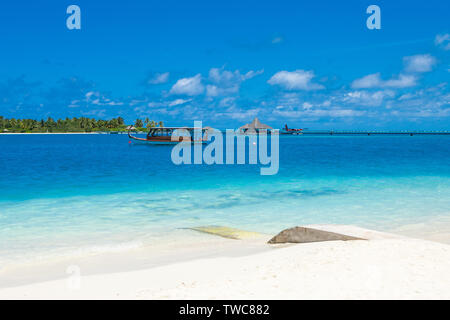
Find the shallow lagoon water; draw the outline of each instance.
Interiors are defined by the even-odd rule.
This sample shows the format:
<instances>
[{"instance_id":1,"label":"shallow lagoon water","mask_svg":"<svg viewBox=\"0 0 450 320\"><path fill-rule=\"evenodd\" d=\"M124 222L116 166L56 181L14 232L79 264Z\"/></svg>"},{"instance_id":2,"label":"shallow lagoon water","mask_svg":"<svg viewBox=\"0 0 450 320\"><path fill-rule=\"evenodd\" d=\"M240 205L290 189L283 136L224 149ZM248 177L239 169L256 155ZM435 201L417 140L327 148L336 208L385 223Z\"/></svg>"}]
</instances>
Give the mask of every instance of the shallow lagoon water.
<instances>
[{"instance_id":1,"label":"shallow lagoon water","mask_svg":"<svg viewBox=\"0 0 450 320\"><path fill-rule=\"evenodd\" d=\"M314 136L280 137L280 172L273 176L260 176L260 165L174 165L170 159L171 146L150 146L129 144L127 135L0 135L0 189L0 266L58 256L79 255L147 246L188 234L184 228L205 225L222 225L267 233L275 233L286 227L303 224L324 223L354 224L359 226L383 230L450 216L450 136Z\"/></svg>"}]
</instances>

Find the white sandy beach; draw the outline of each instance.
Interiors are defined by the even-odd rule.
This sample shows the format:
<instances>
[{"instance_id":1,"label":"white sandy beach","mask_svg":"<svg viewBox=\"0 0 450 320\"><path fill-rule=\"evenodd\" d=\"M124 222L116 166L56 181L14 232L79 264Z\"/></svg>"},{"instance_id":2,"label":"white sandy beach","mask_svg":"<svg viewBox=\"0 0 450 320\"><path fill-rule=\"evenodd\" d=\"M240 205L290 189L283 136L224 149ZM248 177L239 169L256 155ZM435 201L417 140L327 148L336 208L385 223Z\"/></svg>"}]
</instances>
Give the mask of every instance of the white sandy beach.
<instances>
[{"instance_id":1,"label":"white sandy beach","mask_svg":"<svg viewBox=\"0 0 450 320\"><path fill-rule=\"evenodd\" d=\"M251 244L253 252L244 255L200 258L134 271L104 274L83 275L82 270L78 289L72 285L74 278L68 278L0 289L0 299L266 299L450 299L450 246L446 244L392 235L349 226L313 226L313 227L365 238L369 241L333 241L302 244L290 244L271 246L265 244L265 238ZM246 240L224 240L231 249L246 246ZM272 247L267 250L254 250L258 245Z\"/></svg>"}]
</instances>

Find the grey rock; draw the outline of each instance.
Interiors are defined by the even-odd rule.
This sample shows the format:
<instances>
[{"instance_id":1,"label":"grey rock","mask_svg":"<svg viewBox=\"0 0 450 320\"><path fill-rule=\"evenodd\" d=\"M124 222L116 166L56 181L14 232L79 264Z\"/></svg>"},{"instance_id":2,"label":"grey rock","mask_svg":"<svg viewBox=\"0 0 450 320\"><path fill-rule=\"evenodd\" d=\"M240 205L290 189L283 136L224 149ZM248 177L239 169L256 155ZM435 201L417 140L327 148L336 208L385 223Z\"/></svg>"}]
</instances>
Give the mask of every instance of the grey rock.
<instances>
[{"instance_id":1,"label":"grey rock","mask_svg":"<svg viewBox=\"0 0 450 320\"><path fill-rule=\"evenodd\" d=\"M325 231L311 228L299 227L294 227L289 229L285 229L268 241L269 244L290 243L304 243L326 241L332 241L341 240L345 241L350 240L366 240L366 239L354 237L342 234Z\"/></svg>"}]
</instances>

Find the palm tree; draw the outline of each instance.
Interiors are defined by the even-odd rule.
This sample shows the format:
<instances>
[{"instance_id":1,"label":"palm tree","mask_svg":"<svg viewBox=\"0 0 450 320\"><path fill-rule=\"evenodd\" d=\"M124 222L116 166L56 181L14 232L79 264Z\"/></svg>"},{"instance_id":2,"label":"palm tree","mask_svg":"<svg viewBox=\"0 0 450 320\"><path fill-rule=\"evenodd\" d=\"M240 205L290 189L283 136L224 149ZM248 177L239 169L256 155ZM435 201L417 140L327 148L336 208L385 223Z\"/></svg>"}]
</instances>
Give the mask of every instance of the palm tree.
<instances>
[{"instance_id":1,"label":"palm tree","mask_svg":"<svg viewBox=\"0 0 450 320\"><path fill-rule=\"evenodd\" d=\"M137 128L141 128L143 127L143 123L141 119L136 119L135 123L135 127Z\"/></svg>"}]
</instances>

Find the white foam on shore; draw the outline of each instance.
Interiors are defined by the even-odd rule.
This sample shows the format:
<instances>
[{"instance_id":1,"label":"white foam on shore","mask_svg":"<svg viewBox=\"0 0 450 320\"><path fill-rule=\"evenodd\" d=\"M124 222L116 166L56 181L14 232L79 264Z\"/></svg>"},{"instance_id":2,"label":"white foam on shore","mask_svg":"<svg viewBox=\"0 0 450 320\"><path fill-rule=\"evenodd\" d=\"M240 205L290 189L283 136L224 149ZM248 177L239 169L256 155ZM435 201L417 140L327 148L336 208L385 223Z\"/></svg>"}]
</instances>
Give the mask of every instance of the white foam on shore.
<instances>
[{"instance_id":1,"label":"white foam on shore","mask_svg":"<svg viewBox=\"0 0 450 320\"><path fill-rule=\"evenodd\" d=\"M410 224L406 224L401 226L397 226L388 230L389 232L400 235L439 242L443 243L450 244L450 215L448 216L438 216L432 219L428 219L418 222Z\"/></svg>"}]
</instances>

